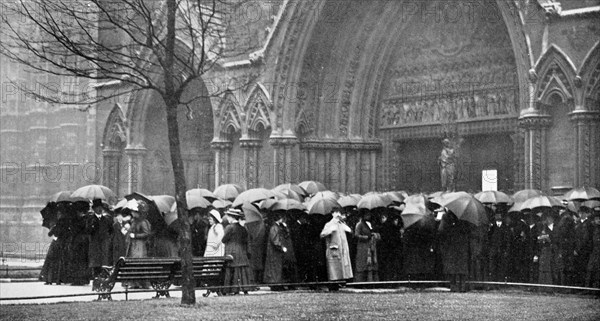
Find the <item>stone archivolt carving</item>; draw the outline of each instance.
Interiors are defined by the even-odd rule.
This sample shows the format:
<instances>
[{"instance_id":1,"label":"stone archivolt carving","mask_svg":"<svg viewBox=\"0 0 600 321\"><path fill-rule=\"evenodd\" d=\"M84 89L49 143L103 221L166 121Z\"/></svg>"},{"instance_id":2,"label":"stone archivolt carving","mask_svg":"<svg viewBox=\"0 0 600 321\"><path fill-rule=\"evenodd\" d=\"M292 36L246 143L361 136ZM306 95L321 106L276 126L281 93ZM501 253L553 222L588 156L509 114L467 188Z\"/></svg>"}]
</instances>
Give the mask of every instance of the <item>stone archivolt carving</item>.
<instances>
[{"instance_id":1,"label":"stone archivolt carving","mask_svg":"<svg viewBox=\"0 0 600 321\"><path fill-rule=\"evenodd\" d=\"M593 98L597 100L597 103L600 102L600 63L598 63L593 71L590 76L586 87L585 89L585 93L586 97L588 97ZM596 95L596 97L594 97L594 92ZM597 104L596 103L596 108L598 108Z\"/></svg>"},{"instance_id":2,"label":"stone archivolt carving","mask_svg":"<svg viewBox=\"0 0 600 321\"><path fill-rule=\"evenodd\" d=\"M549 94L558 90L563 98L564 99L569 99L573 97L573 91L565 73L559 66L557 63L552 63L542 79L539 84L538 89L536 96L537 100L543 100L543 98L549 96Z\"/></svg>"},{"instance_id":3,"label":"stone archivolt carving","mask_svg":"<svg viewBox=\"0 0 600 321\"><path fill-rule=\"evenodd\" d=\"M261 87L257 85L257 86L249 98L245 108L246 114L246 123L248 130L258 131L258 125L261 124L266 129L271 127L271 119L270 115L271 113L272 105L267 96L263 91Z\"/></svg>"},{"instance_id":4,"label":"stone archivolt carving","mask_svg":"<svg viewBox=\"0 0 600 321\"><path fill-rule=\"evenodd\" d=\"M230 131L230 127L235 132L241 131L242 127L242 119L239 113L232 95L228 94L223 99L221 108L220 119L220 129L221 133L226 133Z\"/></svg>"}]
</instances>

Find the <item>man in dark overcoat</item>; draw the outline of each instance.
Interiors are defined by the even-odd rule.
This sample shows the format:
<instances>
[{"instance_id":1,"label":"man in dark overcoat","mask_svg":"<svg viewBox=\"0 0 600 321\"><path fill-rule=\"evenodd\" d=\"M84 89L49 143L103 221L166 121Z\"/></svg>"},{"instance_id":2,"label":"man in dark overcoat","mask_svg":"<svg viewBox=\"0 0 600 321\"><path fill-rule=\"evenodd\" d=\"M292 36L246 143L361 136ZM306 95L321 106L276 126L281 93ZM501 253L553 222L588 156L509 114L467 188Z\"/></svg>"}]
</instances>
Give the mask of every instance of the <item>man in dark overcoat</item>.
<instances>
[{"instance_id":1,"label":"man in dark overcoat","mask_svg":"<svg viewBox=\"0 0 600 321\"><path fill-rule=\"evenodd\" d=\"M488 234L489 267L490 281L504 282L507 275L509 256L509 249L511 238L510 231L503 219L501 214L497 213Z\"/></svg>"},{"instance_id":2,"label":"man in dark overcoat","mask_svg":"<svg viewBox=\"0 0 600 321\"><path fill-rule=\"evenodd\" d=\"M94 278L100 274L102 266L108 266L112 264L111 244L113 231L113 221L110 215L105 210L101 199L94 199L92 206L93 213L87 216L86 221L86 230L89 235L89 249L88 253L89 263L89 267L92 268L92 276Z\"/></svg>"}]
</instances>

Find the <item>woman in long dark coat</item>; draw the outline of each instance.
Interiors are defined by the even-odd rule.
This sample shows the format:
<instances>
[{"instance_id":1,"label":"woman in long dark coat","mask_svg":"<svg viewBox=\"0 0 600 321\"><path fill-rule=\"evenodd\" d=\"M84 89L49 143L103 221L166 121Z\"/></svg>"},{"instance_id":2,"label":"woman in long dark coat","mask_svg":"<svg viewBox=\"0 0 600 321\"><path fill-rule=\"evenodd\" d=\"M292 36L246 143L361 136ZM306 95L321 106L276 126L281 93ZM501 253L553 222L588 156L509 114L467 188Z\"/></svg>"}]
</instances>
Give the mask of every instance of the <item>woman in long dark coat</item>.
<instances>
[{"instance_id":1,"label":"woman in long dark coat","mask_svg":"<svg viewBox=\"0 0 600 321\"><path fill-rule=\"evenodd\" d=\"M404 259L403 263L404 273L411 280L422 280L433 279L435 272L436 255L435 250L436 226L435 220L432 216L428 215L422 219L405 229L403 237Z\"/></svg>"},{"instance_id":2,"label":"woman in long dark coat","mask_svg":"<svg viewBox=\"0 0 600 321\"><path fill-rule=\"evenodd\" d=\"M284 255L288 250L284 244L284 234L283 217L277 214L273 214L276 215L274 224L270 227L267 244L264 275L264 282L268 284L281 283L283 282L283 265Z\"/></svg>"},{"instance_id":3,"label":"woman in long dark coat","mask_svg":"<svg viewBox=\"0 0 600 321\"><path fill-rule=\"evenodd\" d=\"M600 288L600 211L596 210L592 218L592 227L589 231L591 235L590 239L591 241L591 249L592 249L589 260L587 265L586 284L587 287Z\"/></svg>"},{"instance_id":4,"label":"woman in long dark coat","mask_svg":"<svg viewBox=\"0 0 600 321\"><path fill-rule=\"evenodd\" d=\"M89 207L89 203L79 202L75 202L72 206L75 215L70 217L72 220L70 226L69 237L70 241L69 244L70 248L69 252L70 256L68 261L70 281L73 285L88 285L91 278L91 271L88 266L89 236L86 229L86 216L88 215Z\"/></svg>"},{"instance_id":5,"label":"woman in long dark coat","mask_svg":"<svg viewBox=\"0 0 600 321\"><path fill-rule=\"evenodd\" d=\"M131 218L129 215L123 218L123 213L116 213L116 220L113 225L112 253L112 263L113 267L116 264L120 257L125 257L127 250L127 242L128 232L131 225L129 222Z\"/></svg>"},{"instance_id":6,"label":"woman in long dark coat","mask_svg":"<svg viewBox=\"0 0 600 321\"><path fill-rule=\"evenodd\" d=\"M451 292L466 292L465 282L469 271L470 254L469 253L470 247L469 238L471 230L468 222L459 220L452 212L446 212L442 217L439 227L440 249L443 266L443 273L449 277Z\"/></svg>"},{"instance_id":7,"label":"woman in long dark coat","mask_svg":"<svg viewBox=\"0 0 600 321\"><path fill-rule=\"evenodd\" d=\"M373 232L373 228L371 224L371 213L367 211L363 213L363 217L356 226L354 233L355 238L357 239L356 268L355 281L359 282L374 281L379 281L378 272L377 243L380 239L380 234Z\"/></svg>"},{"instance_id":8,"label":"woman in long dark coat","mask_svg":"<svg viewBox=\"0 0 600 321\"><path fill-rule=\"evenodd\" d=\"M58 219L56 224L52 226L48 234L53 239L49 247L40 276L40 280L45 282L48 285L55 283L59 285L66 280L65 278L66 274L64 270L67 248L68 224L62 213L57 214Z\"/></svg>"},{"instance_id":9,"label":"woman in long dark coat","mask_svg":"<svg viewBox=\"0 0 600 321\"><path fill-rule=\"evenodd\" d=\"M382 216L382 223L378 230L381 235L381 241L378 246L380 263L379 270L379 276L382 281L399 281L402 273L402 242L401 221L399 216L390 212Z\"/></svg>"},{"instance_id":10,"label":"woman in long dark coat","mask_svg":"<svg viewBox=\"0 0 600 321\"><path fill-rule=\"evenodd\" d=\"M246 285L253 284L252 274L248 257L248 234L246 229L240 225L238 220L243 218L243 214L240 210L234 209L229 209L226 213L229 223L225 229L224 235L222 241L225 245L225 255L231 255L234 259L228 266L225 273L225 281L224 285L229 288L223 289L223 293L237 294L242 291L246 294L251 288Z\"/></svg>"}]
</instances>

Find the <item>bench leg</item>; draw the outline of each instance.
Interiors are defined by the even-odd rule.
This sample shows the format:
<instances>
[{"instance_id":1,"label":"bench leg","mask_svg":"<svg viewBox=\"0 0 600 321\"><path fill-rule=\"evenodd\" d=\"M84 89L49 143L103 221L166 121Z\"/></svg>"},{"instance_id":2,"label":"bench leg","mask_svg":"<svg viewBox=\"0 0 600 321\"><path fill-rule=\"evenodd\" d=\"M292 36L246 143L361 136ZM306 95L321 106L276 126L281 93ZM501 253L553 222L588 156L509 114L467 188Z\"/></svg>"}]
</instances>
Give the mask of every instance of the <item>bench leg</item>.
<instances>
[{"instance_id":1,"label":"bench leg","mask_svg":"<svg viewBox=\"0 0 600 321\"><path fill-rule=\"evenodd\" d=\"M110 292L108 293L102 293L98 294L98 297L96 301L102 301L103 299L107 299L108 301L112 301L112 297Z\"/></svg>"},{"instance_id":2,"label":"bench leg","mask_svg":"<svg viewBox=\"0 0 600 321\"><path fill-rule=\"evenodd\" d=\"M170 282L152 282L151 284L154 290L156 290L156 296L153 298L159 298L162 296L169 298L170 298L170 294L168 289L169 289L172 283Z\"/></svg>"}]
</instances>

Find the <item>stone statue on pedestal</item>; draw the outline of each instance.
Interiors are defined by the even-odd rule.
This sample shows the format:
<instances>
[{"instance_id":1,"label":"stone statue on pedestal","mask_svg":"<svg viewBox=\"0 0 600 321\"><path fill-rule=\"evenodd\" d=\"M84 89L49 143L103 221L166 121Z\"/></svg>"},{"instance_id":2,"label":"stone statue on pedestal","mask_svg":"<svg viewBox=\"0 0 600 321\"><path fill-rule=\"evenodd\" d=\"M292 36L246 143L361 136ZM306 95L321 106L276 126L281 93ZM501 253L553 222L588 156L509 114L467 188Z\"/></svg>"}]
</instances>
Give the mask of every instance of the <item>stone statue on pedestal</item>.
<instances>
[{"instance_id":1,"label":"stone statue on pedestal","mask_svg":"<svg viewBox=\"0 0 600 321\"><path fill-rule=\"evenodd\" d=\"M456 187L456 163L458 155L458 150L462 141L463 140L459 140L455 142L447 138L443 140L443 148L441 154L439 158L439 162L441 169L441 178L442 190L449 192L454 192Z\"/></svg>"}]
</instances>

